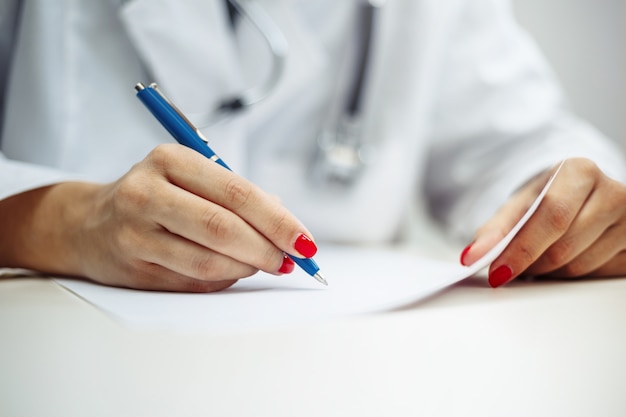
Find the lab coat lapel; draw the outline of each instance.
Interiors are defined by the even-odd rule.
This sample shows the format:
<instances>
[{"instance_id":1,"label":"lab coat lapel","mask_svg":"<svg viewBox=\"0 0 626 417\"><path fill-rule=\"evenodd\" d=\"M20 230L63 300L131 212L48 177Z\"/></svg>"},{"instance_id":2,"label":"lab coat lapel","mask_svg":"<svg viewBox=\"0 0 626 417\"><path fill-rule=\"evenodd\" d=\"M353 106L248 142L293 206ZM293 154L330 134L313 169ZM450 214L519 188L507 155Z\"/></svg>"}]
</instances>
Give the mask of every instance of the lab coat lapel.
<instances>
[{"instance_id":1,"label":"lab coat lapel","mask_svg":"<svg viewBox=\"0 0 626 417\"><path fill-rule=\"evenodd\" d=\"M306 22L306 18L298 8L297 2L292 0L266 0L260 2L284 34L289 44L289 53L287 65L287 69L282 87L285 93L299 89L303 83L307 83L319 70L321 66L326 64L328 57L321 44L321 40L318 34L311 33Z\"/></svg>"},{"instance_id":2,"label":"lab coat lapel","mask_svg":"<svg viewBox=\"0 0 626 417\"><path fill-rule=\"evenodd\" d=\"M309 146L299 138L293 141L285 148L284 144L285 132L302 119L297 117L301 108L309 106L309 96L301 94L303 90L308 91L315 90L321 69L328 64L328 57L319 34L313 33L302 9L302 0L257 0L260 5L272 21L284 35L288 44L288 52L283 73L273 91L264 99L250 108L239 119L246 125L248 142L248 154L254 155L255 161L248 161L252 171L257 171L251 166L262 161L263 165L274 163L274 158L283 158L287 147L295 146L299 148ZM246 85L257 85L265 80L271 67L271 56L260 34L247 22L243 22L238 28L238 37L241 65ZM254 180L259 180L255 173Z\"/></svg>"},{"instance_id":3,"label":"lab coat lapel","mask_svg":"<svg viewBox=\"0 0 626 417\"><path fill-rule=\"evenodd\" d=\"M228 19L224 0L131 0L120 8L120 15L128 33L152 78L185 114L210 114L220 101L241 92L244 87L231 25ZM246 175L246 145L245 124L231 120L202 130L222 157L238 173Z\"/></svg>"},{"instance_id":4,"label":"lab coat lapel","mask_svg":"<svg viewBox=\"0 0 626 417\"><path fill-rule=\"evenodd\" d=\"M171 99L187 114L207 114L223 99L238 94L260 80L253 77L264 77L270 66L271 56L263 44L263 37L247 22L242 21L235 38L228 18L224 0L131 0L121 5L119 14L129 36L152 78ZM275 91L266 99L246 112L225 122L202 130L225 160L237 171L245 175L248 164L244 156L248 140L255 141L257 127L285 110L285 103L298 103L298 93L305 86L310 85L328 59L318 35L310 31L297 1L291 0L257 0L288 40L289 49L285 71Z\"/></svg>"},{"instance_id":5,"label":"lab coat lapel","mask_svg":"<svg viewBox=\"0 0 626 417\"><path fill-rule=\"evenodd\" d=\"M241 90L242 84L232 31L226 15L225 2L221 0L131 0L120 8L120 16L132 41L152 76L183 111L190 113L206 112L214 107L219 99L236 93Z\"/></svg>"}]
</instances>

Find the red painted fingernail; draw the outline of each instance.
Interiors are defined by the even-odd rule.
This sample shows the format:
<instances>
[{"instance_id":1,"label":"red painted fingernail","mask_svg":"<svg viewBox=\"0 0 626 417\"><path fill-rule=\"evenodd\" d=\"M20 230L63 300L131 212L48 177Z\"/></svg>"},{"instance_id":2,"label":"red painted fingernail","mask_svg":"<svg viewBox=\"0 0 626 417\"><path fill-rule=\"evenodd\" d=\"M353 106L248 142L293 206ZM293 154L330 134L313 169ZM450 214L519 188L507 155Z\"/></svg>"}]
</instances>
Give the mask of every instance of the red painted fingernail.
<instances>
[{"instance_id":1,"label":"red painted fingernail","mask_svg":"<svg viewBox=\"0 0 626 417\"><path fill-rule=\"evenodd\" d=\"M506 283L511 280L513 273L512 269L507 265L501 265L501 266L492 271L489 275L488 282L491 287L496 288Z\"/></svg>"},{"instance_id":2,"label":"red painted fingernail","mask_svg":"<svg viewBox=\"0 0 626 417\"><path fill-rule=\"evenodd\" d=\"M460 262L463 266L467 266L467 265L464 260L465 257L471 249L473 242L464 248L460 256Z\"/></svg>"},{"instance_id":3,"label":"red painted fingernail","mask_svg":"<svg viewBox=\"0 0 626 417\"><path fill-rule=\"evenodd\" d=\"M310 258L310 257L314 256L317 251L317 248L315 244L309 237L304 234L300 234L296 240L294 246L297 251L306 258Z\"/></svg>"},{"instance_id":4,"label":"red painted fingernail","mask_svg":"<svg viewBox=\"0 0 626 417\"><path fill-rule=\"evenodd\" d=\"M282 274L288 274L294 271L295 265L294 261L289 257L285 255L281 266L278 272Z\"/></svg>"}]
</instances>

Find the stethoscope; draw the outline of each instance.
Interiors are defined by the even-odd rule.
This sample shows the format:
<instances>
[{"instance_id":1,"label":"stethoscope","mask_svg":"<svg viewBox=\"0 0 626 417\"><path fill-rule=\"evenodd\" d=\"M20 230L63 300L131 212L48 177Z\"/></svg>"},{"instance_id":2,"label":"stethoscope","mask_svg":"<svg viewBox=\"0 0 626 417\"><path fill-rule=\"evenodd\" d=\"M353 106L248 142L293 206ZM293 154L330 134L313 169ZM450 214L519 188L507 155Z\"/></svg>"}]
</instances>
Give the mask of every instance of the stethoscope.
<instances>
[{"instance_id":1,"label":"stethoscope","mask_svg":"<svg viewBox=\"0 0 626 417\"><path fill-rule=\"evenodd\" d=\"M345 103L340 114L331 125L322 127L316 141L316 148L312 155L310 166L310 177L312 184L320 186L329 186L341 189L353 185L373 153L372 145L364 142L362 128L362 105L364 100L368 65L370 59L374 22L377 11L385 2L380 0L362 0L359 5L359 27L357 55L354 66L352 80ZM232 24L239 17L245 19L261 34L272 56L272 67L268 77L261 83L232 97L222 100L212 112L202 115L190 115L191 120L198 128L212 125L258 103L272 93L283 76L288 49L288 42L280 29L257 2L252 0L227 0Z\"/></svg>"}]
</instances>

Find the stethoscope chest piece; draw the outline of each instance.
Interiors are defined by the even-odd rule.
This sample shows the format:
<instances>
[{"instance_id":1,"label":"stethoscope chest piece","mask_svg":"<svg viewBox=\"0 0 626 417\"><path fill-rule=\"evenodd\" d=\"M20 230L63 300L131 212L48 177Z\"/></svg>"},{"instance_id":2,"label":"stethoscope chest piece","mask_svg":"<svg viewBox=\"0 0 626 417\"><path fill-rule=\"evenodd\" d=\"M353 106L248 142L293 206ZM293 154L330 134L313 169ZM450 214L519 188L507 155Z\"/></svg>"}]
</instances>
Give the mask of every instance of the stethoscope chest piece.
<instances>
[{"instance_id":1,"label":"stethoscope chest piece","mask_svg":"<svg viewBox=\"0 0 626 417\"><path fill-rule=\"evenodd\" d=\"M320 187L327 187L337 189L342 189L352 186L368 163L373 160L374 147L363 142L361 138L363 134L361 127L362 123L358 117L352 118L344 114L337 127L330 129L323 129L317 137L316 148L313 158L310 175L313 185Z\"/></svg>"},{"instance_id":2,"label":"stethoscope chest piece","mask_svg":"<svg viewBox=\"0 0 626 417\"><path fill-rule=\"evenodd\" d=\"M363 102L365 98L367 71L370 65L373 34L375 15L384 2L365 1L359 4L358 34L357 38L358 42L356 49L357 54L352 75L352 82L346 102L336 124L332 126L323 128L317 138L311 171L311 178L314 185L337 189L344 189L353 185L368 163L374 160L375 148L371 141L365 141L366 133L363 127Z\"/></svg>"},{"instance_id":3,"label":"stethoscope chest piece","mask_svg":"<svg viewBox=\"0 0 626 417\"><path fill-rule=\"evenodd\" d=\"M362 109L364 100L367 74L371 56L374 23L377 12L386 2L379 0L357 0L358 7L356 44L352 46L356 54L352 68L348 67L352 71L347 97L340 97L341 103L339 114L329 115L328 119L336 122L324 125L317 136L309 174L312 185L325 189L344 190L353 185L368 163L374 160L374 144L365 140ZM272 69L268 78L263 84L243 92L238 96L225 99L214 111L206 114L189 115L195 125L203 127L215 124L246 109L268 96L276 87L284 72L288 46L287 40L281 31L258 3L252 0L225 0L234 14L231 20L240 15L252 24L263 37L272 55Z\"/></svg>"}]
</instances>

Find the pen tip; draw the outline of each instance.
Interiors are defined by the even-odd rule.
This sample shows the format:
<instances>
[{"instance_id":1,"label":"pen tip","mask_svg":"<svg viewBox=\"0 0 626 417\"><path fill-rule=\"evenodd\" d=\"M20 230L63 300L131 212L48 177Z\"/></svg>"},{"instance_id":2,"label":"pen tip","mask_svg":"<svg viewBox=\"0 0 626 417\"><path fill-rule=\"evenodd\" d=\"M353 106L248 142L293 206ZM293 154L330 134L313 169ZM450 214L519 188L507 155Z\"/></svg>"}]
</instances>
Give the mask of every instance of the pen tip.
<instances>
[{"instance_id":1,"label":"pen tip","mask_svg":"<svg viewBox=\"0 0 626 417\"><path fill-rule=\"evenodd\" d=\"M317 281L325 285L326 286L328 286L328 284L327 282L322 275L319 272L315 274L314 277Z\"/></svg>"}]
</instances>

